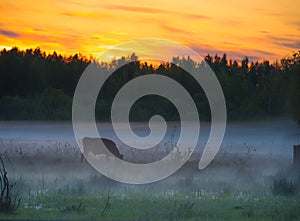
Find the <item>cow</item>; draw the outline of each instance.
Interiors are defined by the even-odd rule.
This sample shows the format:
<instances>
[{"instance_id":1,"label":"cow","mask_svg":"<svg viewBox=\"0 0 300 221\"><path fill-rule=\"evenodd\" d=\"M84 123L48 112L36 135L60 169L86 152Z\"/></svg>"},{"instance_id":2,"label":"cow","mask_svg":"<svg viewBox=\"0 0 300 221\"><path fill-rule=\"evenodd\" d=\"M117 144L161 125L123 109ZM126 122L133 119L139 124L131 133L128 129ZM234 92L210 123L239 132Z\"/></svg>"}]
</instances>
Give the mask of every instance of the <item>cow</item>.
<instances>
[{"instance_id":1,"label":"cow","mask_svg":"<svg viewBox=\"0 0 300 221\"><path fill-rule=\"evenodd\" d=\"M121 154L120 153L116 145L112 140L104 138L95 138L84 137L83 140L82 145L83 143L83 152L81 155L81 162L83 162L84 158L84 156L87 156L90 152L96 155L104 154L104 155L108 156L109 152L119 159L123 159L123 155ZM103 144L100 141L100 139L102 140ZM104 147L103 145L104 143Z\"/></svg>"}]
</instances>

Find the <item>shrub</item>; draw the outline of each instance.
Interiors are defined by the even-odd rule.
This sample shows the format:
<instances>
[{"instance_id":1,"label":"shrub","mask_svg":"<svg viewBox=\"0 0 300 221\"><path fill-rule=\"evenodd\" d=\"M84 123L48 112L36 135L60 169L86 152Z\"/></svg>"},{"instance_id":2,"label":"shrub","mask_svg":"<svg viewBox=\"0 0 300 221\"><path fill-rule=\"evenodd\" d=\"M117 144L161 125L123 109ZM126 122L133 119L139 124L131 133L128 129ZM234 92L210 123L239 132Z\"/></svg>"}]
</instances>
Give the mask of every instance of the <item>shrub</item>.
<instances>
[{"instance_id":1,"label":"shrub","mask_svg":"<svg viewBox=\"0 0 300 221\"><path fill-rule=\"evenodd\" d=\"M175 201L172 208L170 209L169 218L170 221L177 220L184 220L193 216L193 208L195 204L194 203L189 201L183 202L179 204L177 204L177 201Z\"/></svg>"},{"instance_id":2,"label":"shrub","mask_svg":"<svg viewBox=\"0 0 300 221\"><path fill-rule=\"evenodd\" d=\"M71 205L68 205L64 207L60 210L63 213L84 213L85 211L85 206L84 208L83 204L81 200L77 203L75 203Z\"/></svg>"},{"instance_id":3,"label":"shrub","mask_svg":"<svg viewBox=\"0 0 300 221\"><path fill-rule=\"evenodd\" d=\"M0 155L0 164L1 162L0 175L0 213L12 214L13 213L19 208L21 202L21 198L18 193L14 191L14 186L15 188L16 183L12 182L8 179L7 174L6 168L3 159L3 155Z\"/></svg>"},{"instance_id":4,"label":"shrub","mask_svg":"<svg viewBox=\"0 0 300 221\"><path fill-rule=\"evenodd\" d=\"M282 179L278 179L274 180L274 181L272 189L272 193L275 195L279 195L290 196L295 194L297 190L297 186L296 182L287 180L286 178L280 178Z\"/></svg>"}]
</instances>

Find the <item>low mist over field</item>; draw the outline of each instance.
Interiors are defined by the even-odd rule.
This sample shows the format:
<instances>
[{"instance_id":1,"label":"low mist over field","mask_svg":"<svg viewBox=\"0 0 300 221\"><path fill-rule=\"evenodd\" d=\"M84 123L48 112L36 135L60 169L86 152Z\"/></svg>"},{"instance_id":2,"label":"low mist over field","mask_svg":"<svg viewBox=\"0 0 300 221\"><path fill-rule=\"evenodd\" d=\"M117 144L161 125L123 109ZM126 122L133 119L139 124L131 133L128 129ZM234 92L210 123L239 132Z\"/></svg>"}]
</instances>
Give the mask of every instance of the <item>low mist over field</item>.
<instances>
[{"instance_id":1,"label":"low mist over field","mask_svg":"<svg viewBox=\"0 0 300 221\"><path fill-rule=\"evenodd\" d=\"M112 209L115 201L136 200L146 192L155 198L188 203L195 203L203 198L208 200L226 197L234 199L248 199L256 196L262 198L274 196L274 181L284 179L288 182L298 182L298 173L293 166L293 144L297 142L299 131L296 124L289 120L284 119L261 122L236 122L228 124L226 134L221 148L213 162L205 170L198 170L198 161L207 138L210 127L206 122L201 124L200 139L194 154L184 167L166 179L152 184L142 185L134 185L122 184L105 177L99 173L86 162L80 162L80 151L72 135L72 128L70 123L32 122L0 122L1 142L1 152L6 154L9 159L4 159L11 179L17 183L16 187L29 207L41 210L63 210L64 206L59 204L59 209L46 200L59 194L81 199L83 203L101 211L107 194L112 198ZM150 162L159 159L166 151L170 151L178 138L177 122L168 123L168 131L162 142L156 147L147 152L140 155L126 146L122 146L117 140L110 125L106 122L98 125L101 136L115 140L126 161L133 162ZM148 128L146 123L132 123L133 130L140 135L146 135ZM100 206L95 205L85 201L86 197L99 194ZM146 214L150 213L151 208L145 208ZM79 217L83 217L79 211Z\"/></svg>"}]
</instances>

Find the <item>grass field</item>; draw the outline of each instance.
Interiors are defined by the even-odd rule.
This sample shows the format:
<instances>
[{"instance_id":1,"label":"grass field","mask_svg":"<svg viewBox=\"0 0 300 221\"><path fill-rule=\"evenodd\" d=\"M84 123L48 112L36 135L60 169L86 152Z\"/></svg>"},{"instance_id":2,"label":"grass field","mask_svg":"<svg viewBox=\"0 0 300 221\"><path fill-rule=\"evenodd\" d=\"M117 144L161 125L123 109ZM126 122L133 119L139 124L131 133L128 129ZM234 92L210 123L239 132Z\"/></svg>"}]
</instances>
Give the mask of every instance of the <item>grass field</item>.
<instances>
[{"instance_id":1,"label":"grass field","mask_svg":"<svg viewBox=\"0 0 300 221\"><path fill-rule=\"evenodd\" d=\"M207 196L198 195L190 193L186 194L182 193L171 196L158 196L146 193L137 193L117 194L111 193L109 203L107 199L108 192L96 192L88 195L84 194L66 193L50 193L37 195L24 201L17 213L12 215L0 215L0 219L22 219L65 220L69 219L74 220L97 220L101 219L106 220L271 220L299 220L300 216L300 201L299 197L267 196L228 195L226 194ZM108 204L107 212L105 210L107 202Z\"/></svg>"}]
</instances>

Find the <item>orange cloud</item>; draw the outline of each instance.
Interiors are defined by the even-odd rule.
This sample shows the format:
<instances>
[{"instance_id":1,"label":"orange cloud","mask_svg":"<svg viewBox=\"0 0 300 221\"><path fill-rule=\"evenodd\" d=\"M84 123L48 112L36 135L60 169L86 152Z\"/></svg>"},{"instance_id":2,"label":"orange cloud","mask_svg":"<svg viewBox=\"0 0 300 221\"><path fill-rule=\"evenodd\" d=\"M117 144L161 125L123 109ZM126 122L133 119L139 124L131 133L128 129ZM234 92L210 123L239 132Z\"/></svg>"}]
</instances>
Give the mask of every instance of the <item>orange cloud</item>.
<instances>
[{"instance_id":1,"label":"orange cloud","mask_svg":"<svg viewBox=\"0 0 300 221\"><path fill-rule=\"evenodd\" d=\"M111 4L113 5L108 5L103 7L107 9L119 10L132 12L143 13L162 13L166 12L166 10L162 10L157 8L145 7L132 6L122 5L117 5Z\"/></svg>"}]
</instances>

